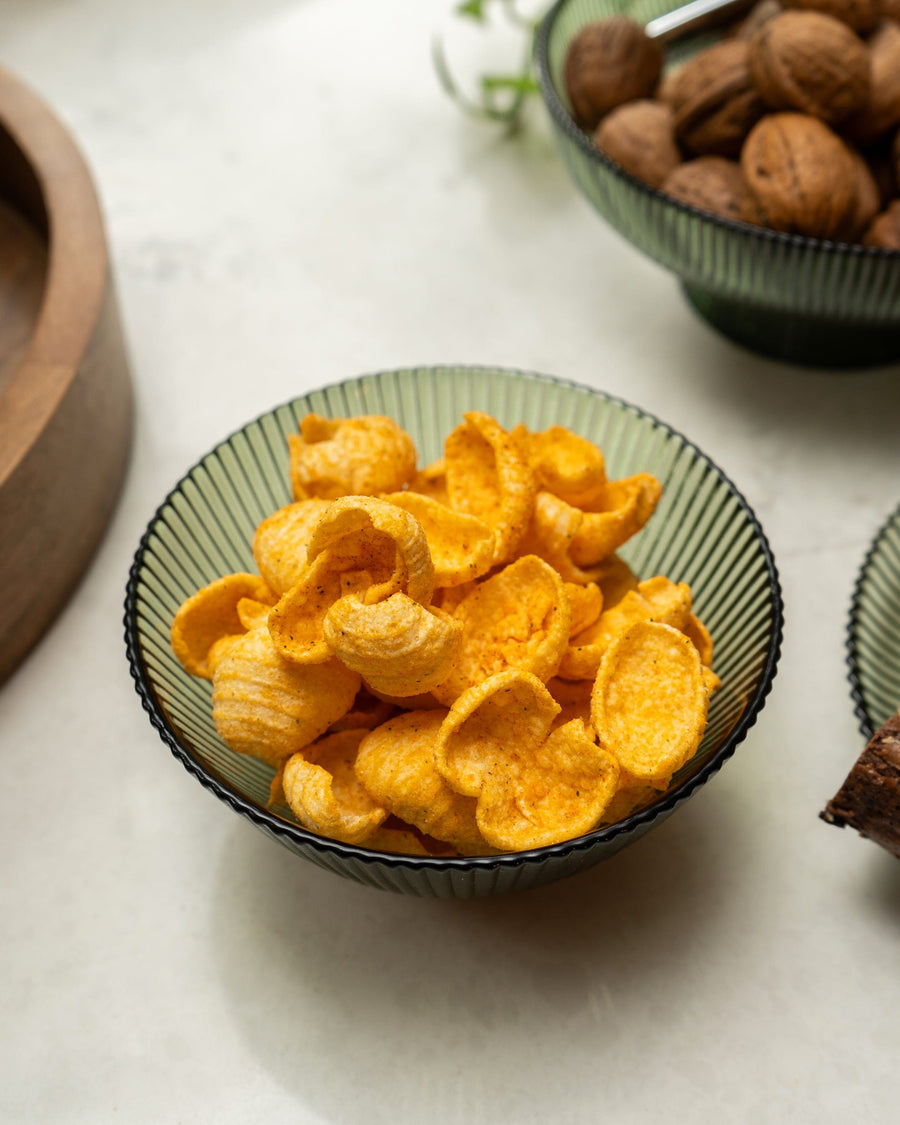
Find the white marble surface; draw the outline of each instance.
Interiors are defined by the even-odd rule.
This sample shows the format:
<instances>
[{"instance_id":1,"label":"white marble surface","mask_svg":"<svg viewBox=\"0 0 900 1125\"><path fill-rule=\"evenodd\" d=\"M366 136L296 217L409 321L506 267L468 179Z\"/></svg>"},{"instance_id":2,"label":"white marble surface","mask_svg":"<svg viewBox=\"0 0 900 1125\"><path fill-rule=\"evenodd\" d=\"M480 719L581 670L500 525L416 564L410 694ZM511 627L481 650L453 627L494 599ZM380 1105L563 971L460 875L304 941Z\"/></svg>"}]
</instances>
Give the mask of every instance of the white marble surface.
<instances>
[{"instance_id":1,"label":"white marble surface","mask_svg":"<svg viewBox=\"0 0 900 1125\"><path fill-rule=\"evenodd\" d=\"M102 194L138 400L133 461L118 511L93 566L57 624L0 694L0 1017L0 1120L7 1122L357 1123L743 1123L896 1121L900 959L900 864L871 843L824 825L816 816L861 748L844 669L844 631L852 584L869 540L898 499L899 368L836 377L756 359L717 337L688 310L673 279L604 227L570 185L539 111L515 139L462 116L438 88L428 52L450 0L4 0L1 62L41 92L78 137ZM726 469L758 512L775 550L786 598L786 642L773 696L734 760L674 818L616 858L573 880L508 898L473 902L415 901L356 886L294 858L221 806L176 764L146 721L127 671L120 620L126 573L143 527L169 486L214 442L257 413L318 384L385 367L457 360L540 369L621 394L687 433Z\"/></svg>"}]
</instances>

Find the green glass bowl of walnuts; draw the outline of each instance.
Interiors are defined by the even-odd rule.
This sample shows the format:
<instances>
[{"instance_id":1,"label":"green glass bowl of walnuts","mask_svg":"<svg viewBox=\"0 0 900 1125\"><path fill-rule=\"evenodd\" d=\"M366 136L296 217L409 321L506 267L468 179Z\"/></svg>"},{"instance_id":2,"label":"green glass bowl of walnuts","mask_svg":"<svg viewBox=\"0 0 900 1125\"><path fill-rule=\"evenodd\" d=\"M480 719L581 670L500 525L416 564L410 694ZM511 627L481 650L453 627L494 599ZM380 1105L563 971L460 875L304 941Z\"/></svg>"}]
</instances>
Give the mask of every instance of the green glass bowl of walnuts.
<instances>
[{"instance_id":1,"label":"green glass bowl of walnuts","mask_svg":"<svg viewBox=\"0 0 900 1125\"><path fill-rule=\"evenodd\" d=\"M534 47L539 83L562 155L577 186L604 218L634 246L676 274L691 305L721 333L758 353L809 366L852 369L900 361L900 2L896 0L763 0L718 13L715 27L678 28L677 6L666 0L557 0L540 24Z\"/></svg>"}]
</instances>

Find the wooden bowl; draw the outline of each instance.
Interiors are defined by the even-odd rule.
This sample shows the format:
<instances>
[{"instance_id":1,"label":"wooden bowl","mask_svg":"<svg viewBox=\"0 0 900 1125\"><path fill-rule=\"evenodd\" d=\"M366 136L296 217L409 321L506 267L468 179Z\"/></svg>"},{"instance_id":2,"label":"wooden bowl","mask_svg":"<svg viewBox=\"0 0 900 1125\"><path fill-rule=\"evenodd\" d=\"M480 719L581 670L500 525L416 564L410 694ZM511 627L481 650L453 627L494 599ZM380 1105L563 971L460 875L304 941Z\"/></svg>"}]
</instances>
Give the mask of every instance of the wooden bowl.
<instances>
[{"instance_id":1,"label":"wooden bowl","mask_svg":"<svg viewBox=\"0 0 900 1125\"><path fill-rule=\"evenodd\" d=\"M100 207L86 165L65 128L42 101L10 74L0 70L0 683L4 682L56 617L87 566L112 514L127 464L132 424L132 395L127 359L119 322Z\"/></svg>"}]
</instances>

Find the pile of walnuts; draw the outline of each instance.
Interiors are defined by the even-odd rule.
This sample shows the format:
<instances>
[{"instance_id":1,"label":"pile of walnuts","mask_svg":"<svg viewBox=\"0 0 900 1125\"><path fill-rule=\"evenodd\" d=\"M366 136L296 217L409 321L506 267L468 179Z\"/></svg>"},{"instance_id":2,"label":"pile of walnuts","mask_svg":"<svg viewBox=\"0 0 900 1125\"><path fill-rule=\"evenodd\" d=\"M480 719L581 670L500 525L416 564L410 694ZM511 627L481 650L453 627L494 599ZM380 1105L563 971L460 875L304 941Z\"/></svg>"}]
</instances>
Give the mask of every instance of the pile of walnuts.
<instances>
[{"instance_id":1,"label":"pile of walnuts","mask_svg":"<svg viewBox=\"0 0 900 1125\"><path fill-rule=\"evenodd\" d=\"M900 250L900 0L763 0L723 39L669 70L662 47L633 22L622 16L589 24L573 39L566 58L565 80L575 119L604 153L632 175L686 203L727 217L789 233Z\"/></svg>"}]
</instances>

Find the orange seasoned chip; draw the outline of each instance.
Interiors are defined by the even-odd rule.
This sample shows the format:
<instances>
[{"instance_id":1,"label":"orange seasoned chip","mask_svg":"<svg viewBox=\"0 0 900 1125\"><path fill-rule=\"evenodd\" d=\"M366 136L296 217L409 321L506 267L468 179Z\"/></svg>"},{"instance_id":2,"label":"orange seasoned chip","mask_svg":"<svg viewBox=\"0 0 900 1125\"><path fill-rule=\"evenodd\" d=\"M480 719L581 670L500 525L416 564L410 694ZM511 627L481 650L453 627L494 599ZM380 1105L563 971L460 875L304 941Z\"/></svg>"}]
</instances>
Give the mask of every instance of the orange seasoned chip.
<instances>
[{"instance_id":1,"label":"orange seasoned chip","mask_svg":"<svg viewBox=\"0 0 900 1125\"><path fill-rule=\"evenodd\" d=\"M283 659L274 647L268 629L260 627L236 639L219 660L213 674L213 719L220 737L233 750L260 758L276 769L289 757L315 740L350 709L361 683L360 677L334 659L319 665L297 666Z\"/></svg>"},{"instance_id":2,"label":"orange seasoned chip","mask_svg":"<svg viewBox=\"0 0 900 1125\"><path fill-rule=\"evenodd\" d=\"M426 847L420 834L400 826L401 822L396 821L396 825L383 824L372 833L360 842L360 846L376 851L414 856L426 856L438 854L456 854L450 845L434 842L438 845L433 851Z\"/></svg>"},{"instance_id":3,"label":"orange seasoned chip","mask_svg":"<svg viewBox=\"0 0 900 1125\"><path fill-rule=\"evenodd\" d=\"M387 810L375 801L359 782L354 768L360 744L367 731L344 731L326 736L290 758L285 764L282 783L288 805L303 826L321 835L352 844L360 843L377 830L387 817Z\"/></svg>"},{"instance_id":4,"label":"orange seasoned chip","mask_svg":"<svg viewBox=\"0 0 900 1125\"><path fill-rule=\"evenodd\" d=\"M493 564L501 564L513 557L528 527L536 493L535 475L521 455L515 443L494 418L482 412L475 411L464 414L465 422L452 431L445 442L446 485L451 508L477 517L491 528L495 535Z\"/></svg>"},{"instance_id":5,"label":"orange seasoned chip","mask_svg":"<svg viewBox=\"0 0 900 1125\"><path fill-rule=\"evenodd\" d=\"M386 494L383 499L408 512L418 521L425 534L434 568L434 583L436 588L455 587L483 576L492 567L494 551L494 534L486 523L474 516L459 512L433 498L410 491Z\"/></svg>"},{"instance_id":6,"label":"orange seasoned chip","mask_svg":"<svg viewBox=\"0 0 900 1125\"><path fill-rule=\"evenodd\" d=\"M308 542L317 523L328 507L328 501L316 498L299 501L281 508L260 523L254 536L252 548L255 561L261 573L273 591L280 595L284 593L299 580L306 563Z\"/></svg>"},{"instance_id":7,"label":"orange seasoned chip","mask_svg":"<svg viewBox=\"0 0 900 1125\"><path fill-rule=\"evenodd\" d=\"M648 621L634 624L605 651L592 692L591 722L601 744L607 747L636 783L665 787L673 774L693 755L700 743L707 716L707 693L696 648L683 633L669 625Z\"/></svg>"},{"instance_id":8,"label":"orange seasoned chip","mask_svg":"<svg viewBox=\"0 0 900 1125\"><path fill-rule=\"evenodd\" d=\"M591 695L593 684L590 679L574 680L566 680L558 677L550 680L546 685L549 692L562 709L554 722L554 726L560 726L576 718L581 718L586 725L590 724Z\"/></svg>"},{"instance_id":9,"label":"orange seasoned chip","mask_svg":"<svg viewBox=\"0 0 900 1125\"><path fill-rule=\"evenodd\" d=\"M440 459L426 466L415 474L409 483L408 490L432 498L445 505L449 506L446 483L446 466L444 458Z\"/></svg>"},{"instance_id":10,"label":"orange seasoned chip","mask_svg":"<svg viewBox=\"0 0 900 1125\"><path fill-rule=\"evenodd\" d=\"M580 568L590 568L606 559L644 526L652 515L660 499L662 487L657 478L647 473L641 473L625 479L608 482L604 488L602 498L585 511L583 520L572 538L570 553L572 561Z\"/></svg>"},{"instance_id":11,"label":"orange seasoned chip","mask_svg":"<svg viewBox=\"0 0 900 1125\"><path fill-rule=\"evenodd\" d=\"M426 607L400 592L379 603L367 606L358 595L341 598L331 606L324 619L324 638L332 652L348 667L360 673L370 687L396 697L409 696L433 690L450 675L461 647L462 625L449 615L433 607Z\"/></svg>"},{"instance_id":12,"label":"orange seasoned chip","mask_svg":"<svg viewBox=\"0 0 900 1125\"><path fill-rule=\"evenodd\" d=\"M247 598L272 606L277 599L261 577L247 573L234 573L215 580L184 601L176 613L171 628L171 645L176 656L186 671L192 675L208 679L213 675L209 661L210 650L223 638L242 635L246 630L238 611L239 602Z\"/></svg>"},{"instance_id":13,"label":"orange seasoned chip","mask_svg":"<svg viewBox=\"0 0 900 1125\"><path fill-rule=\"evenodd\" d=\"M538 488L551 493L575 507L586 508L603 499L606 476L603 454L597 446L563 426L555 425L542 432L529 432L523 424L511 430L511 436L534 471Z\"/></svg>"},{"instance_id":14,"label":"orange seasoned chip","mask_svg":"<svg viewBox=\"0 0 900 1125\"><path fill-rule=\"evenodd\" d=\"M713 659L713 643L711 635L705 624L691 611L681 629L697 648L702 664L711 669Z\"/></svg>"},{"instance_id":15,"label":"orange seasoned chip","mask_svg":"<svg viewBox=\"0 0 900 1125\"><path fill-rule=\"evenodd\" d=\"M387 808L397 817L428 835L451 844L462 854L484 854L489 851L476 825L474 799L461 795L449 787L436 769L434 747L446 710L408 712L392 719L368 734L362 742L356 763L357 776L375 801Z\"/></svg>"},{"instance_id":16,"label":"orange seasoned chip","mask_svg":"<svg viewBox=\"0 0 900 1125\"><path fill-rule=\"evenodd\" d=\"M462 624L463 636L459 657L448 678L432 690L441 702L448 704L469 687L500 671L516 668L533 673L544 682L555 675L567 646L571 621L571 610L562 580L555 570L536 556L524 556L476 586L454 611L454 618Z\"/></svg>"},{"instance_id":17,"label":"orange seasoned chip","mask_svg":"<svg viewBox=\"0 0 900 1125\"><path fill-rule=\"evenodd\" d=\"M317 497L332 500L349 494L370 495L401 489L413 476L416 468L416 449L409 435L388 416L366 415L345 419L329 419L312 412L301 420L298 434L288 435L291 479L295 500Z\"/></svg>"},{"instance_id":18,"label":"orange seasoned chip","mask_svg":"<svg viewBox=\"0 0 900 1125\"><path fill-rule=\"evenodd\" d=\"M246 596L238 600L236 608L238 618L244 630L249 631L267 623L269 614L272 608L271 602L263 602Z\"/></svg>"},{"instance_id":19,"label":"orange seasoned chip","mask_svg":"<svg viewBox=\"0 0 900 1125\"><path fill-rule=\"evenodd\" d=\"M378 698L363 684L358 693L350 710L329 727L328 733L336 733L343 730L370 730L388 720L395 712L395 704Z\"/></svg>"},{"instance_id":20,"label":"orange seasoned chip","mask_svg":"<svg viewBox=\"0 0 900 1125\"><path fill-rule=\"evenodd\" d=\"M281 656L292 662L305 665L319 664L332 660L333 654L325 639L324 632L325 616L333 604L348 593L371 587L371 576L368 571L342 571L343 560L335 560L331 552L325 551L308 563L299 581L281 597L269 615L268 626L272 640Z\"/></svg>"},{"instance_id":21,"label":"orange seasoned chip","mask_svg":"<svg viewBox=\"0 0 900 1125\"><path fill-rule=\"evenodd\" d=\"M553 566L566 582L582 584L597 580L600 573L599 568L583 568L575 564L571 556L571 544L586 518L584 512L547 491L538 491L533 505L531 521L519 547L521 552L535 554Z\"/></svg>"},{"instance_id":22,"label":"orange seasoned chip","mask_svg":"<svg viewBox=\"0 0 900 1125\"><path fill-rule=\"evenodd\" d=\"M572 619L570 626L570 636L576 635L593 624L598 618L603 608L603 594L599 585L593 582L584 585L567 582L564 585L570 604Z\"/></svg>"}]
</instances>

